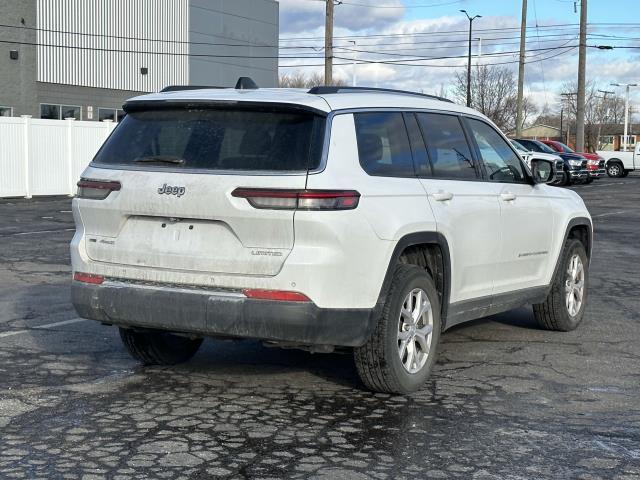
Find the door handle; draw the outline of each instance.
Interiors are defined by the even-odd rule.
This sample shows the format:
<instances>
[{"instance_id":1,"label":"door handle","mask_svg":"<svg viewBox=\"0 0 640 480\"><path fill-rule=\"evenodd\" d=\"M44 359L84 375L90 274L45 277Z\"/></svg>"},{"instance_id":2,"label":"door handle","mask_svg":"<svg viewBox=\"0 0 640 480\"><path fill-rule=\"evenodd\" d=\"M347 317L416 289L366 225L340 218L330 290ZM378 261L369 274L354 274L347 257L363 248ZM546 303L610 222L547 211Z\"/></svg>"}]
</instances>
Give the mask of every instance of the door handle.
<instances>
[{"instance_id":1,"label":"door handle","mask_svg":"<svg viewBox=\"0 0 640 480\"><path fill-rule=\"evenodd\" d=\"M447 201L452 199L453 198L453 194L449 192L446 192L441 190L437 192L432 194L433 198L437 201Z\"/></svg>"},{"instance_id":2,"label":"door handle","mask_svg":"<svg viewBox=\"0 0 640 480\"><path fill-rule=\"evenodd\" d=\"M516 199L516 195L510 192L505 192L500 194L500 198L504 201L513 201Z\"/></svg>"}]
</instances>

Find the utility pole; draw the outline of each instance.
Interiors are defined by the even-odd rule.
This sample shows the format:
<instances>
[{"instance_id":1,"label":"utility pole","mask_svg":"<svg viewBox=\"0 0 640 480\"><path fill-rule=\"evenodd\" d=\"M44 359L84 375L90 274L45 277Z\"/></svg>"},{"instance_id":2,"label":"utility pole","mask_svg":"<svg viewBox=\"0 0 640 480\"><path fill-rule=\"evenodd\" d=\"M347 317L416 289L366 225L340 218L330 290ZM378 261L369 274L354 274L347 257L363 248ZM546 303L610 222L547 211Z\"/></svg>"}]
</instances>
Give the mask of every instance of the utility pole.
<instances>
[{"instance_id":1,"label":"utility pole","mask_svg":"<svg viewBox=\"0 0 640 480\"><path fill-rule=\"evenodd\" d=\"M468 53L467 84L467 94L466 103L467 107L471 107L471 58L472 36L472 24L473 20L477 18L481 18L481 15L475 15L474 17L470 17L466 10L460 10L460 12L464 13L469 21L468 49Z\"/></svg>"},{"instance_id":2,"label":"utility pole","mask_svg":"<svg viewBox=\"0 0 640 480\"><path fill-rule=\"evenodd\" d=\"M334 12L334 0L326 0L326 11L325 34L325 66L324 81L325 85L332 85L333 81L332 76L333 48L333 34Z\"/></svg>"},{"instance_id":3,"label":"utility pole","mask_svg":"<svg viewBox=\"0 0 640 480\"><path fill-rule=\"evenodd\" d=\"M579 45L578 72L577 100L576 119L576 151L580 152L584 152L584 130L585 108L585 85L586 63L586 46L587 24L587 0L581 0L580 7L580 22Z\"/></svg>"},{"instance_id":4,"label":"utility pole","mask_svg":"<svg viewBox=\"0 0 640 480\"><path fill-rule=\"evenodd\" d=\"M527 0L522 0L522 13L520 35L519 69L518 74L517 107L516 105L516 137L520 139L522 131L523 107L523 93L525 69L525 57L526 35L527 4Z\"/></svg>"},{"instance_id":5,"label":"utility pole","mask_svg":"<svg viewBox=\"0 0 640 480\"><path fill-rule=\"evenodd\" d=\"M479 66L480 64L482 53L482 37L476 37L473 39L478 41L477 58L476 66Z\"/></svg>"},{"instance_id":6,"label":"utility pole","mask_svg":"<svg viewBox=\"0 0 640 480\"><path fill-rule=\"evenodd\" d=\"M626 86L625 107L624 134L623 139L623 151L627 152L628 140L628 136L629 114L629 95L630 87L634 87L638 84L626 84L612 83L612 86Z\"/></svg>"}]
</instances>

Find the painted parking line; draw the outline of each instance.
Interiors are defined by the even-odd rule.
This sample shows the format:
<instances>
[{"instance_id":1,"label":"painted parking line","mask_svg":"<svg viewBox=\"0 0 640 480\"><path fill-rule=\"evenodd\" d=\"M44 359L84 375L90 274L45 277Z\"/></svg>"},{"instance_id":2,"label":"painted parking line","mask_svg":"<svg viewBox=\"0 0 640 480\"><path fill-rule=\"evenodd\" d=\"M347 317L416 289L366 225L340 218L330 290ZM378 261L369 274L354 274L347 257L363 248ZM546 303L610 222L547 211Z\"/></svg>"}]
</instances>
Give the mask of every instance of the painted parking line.
<instances>
[{"instance_id":1,"label":"painted parking line","mask_svg":"<svg viewBox=\"0 0 640 480\"><path fill-rule=\"evenodd\" d=\"M609 216L625 214L631 211L618 211L616 212L611 212L594 215L592 215L592 218L602 217Z\"/></svg>"},{"instance_id":2,"label":"painted parking line","mask_svg":"<svg viewBox=\"0 0 640 480\"><path fill-rule=\"evenodd\" d=\"M20 232L0 234L0 236L17 236L34 235L48 233L54 233L74 231L76 229L74 228L69 228L65 229L45 230L38 231L22 232Z\"/></svg>"},{"instance_id":3,"label":"painted parking line","mask_svg":"<svg viewBox=\"0 0 640 480\"><path fill-rule=\"evenodd\" d=\"M45 329L54 328L60 326L78 323L83 322L88 320L81 318L76 318L68 320L41 325L36 326L29 329L6 332L0 333L0 338L4 338L22 334L33 330L40 329Z\"/></svg>"}]
</instances>

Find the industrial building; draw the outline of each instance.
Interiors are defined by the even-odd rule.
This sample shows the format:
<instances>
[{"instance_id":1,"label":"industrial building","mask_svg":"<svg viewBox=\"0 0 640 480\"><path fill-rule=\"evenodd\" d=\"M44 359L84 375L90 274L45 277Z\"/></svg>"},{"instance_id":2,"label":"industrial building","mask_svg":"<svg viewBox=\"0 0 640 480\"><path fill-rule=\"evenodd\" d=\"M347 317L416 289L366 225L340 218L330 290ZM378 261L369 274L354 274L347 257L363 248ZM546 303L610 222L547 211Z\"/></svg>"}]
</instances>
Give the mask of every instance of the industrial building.
<instances>
[{"instance_id":1,"label":"industrial building","mask_svg":"<svg viewBox=\"0 0 640 480\"><path fill-rule=\"evenodd\" d=\"M0 9L0 116L30 115L34 118L93 120L117 120L123 100L142 93L157 91L168 85L192 85L233 86L239 76L251 76L259 86L270 87L277 86L278 54L278 2L271 0L1 0Z\"/></svg>"}]
</instances>

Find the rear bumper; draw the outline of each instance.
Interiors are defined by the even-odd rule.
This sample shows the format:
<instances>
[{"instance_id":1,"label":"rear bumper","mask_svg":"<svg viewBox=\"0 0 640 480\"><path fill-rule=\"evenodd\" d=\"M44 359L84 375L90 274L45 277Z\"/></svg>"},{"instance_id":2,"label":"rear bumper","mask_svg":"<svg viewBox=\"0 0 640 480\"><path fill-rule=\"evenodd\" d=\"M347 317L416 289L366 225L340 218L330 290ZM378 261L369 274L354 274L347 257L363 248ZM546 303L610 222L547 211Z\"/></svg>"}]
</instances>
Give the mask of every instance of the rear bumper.
<instances>
[{"instance_id":1,"label":"rear bumper","mask_svg":"<svg viewBox=\"0 0 640 480\"><path fill-rule=\"evenodd\" d=\"M72 302L80 317L124 327L150 328L199 335L257 339L288 342L300 345L360 346L366 342L375 327L375 317L372 309L321 309L311 302L289 302L251 299L238 292L204 290L171 286L130 284L126 282L108 281L100 285L89 284L72 281Z\"/></svg>"}]
</instances>

